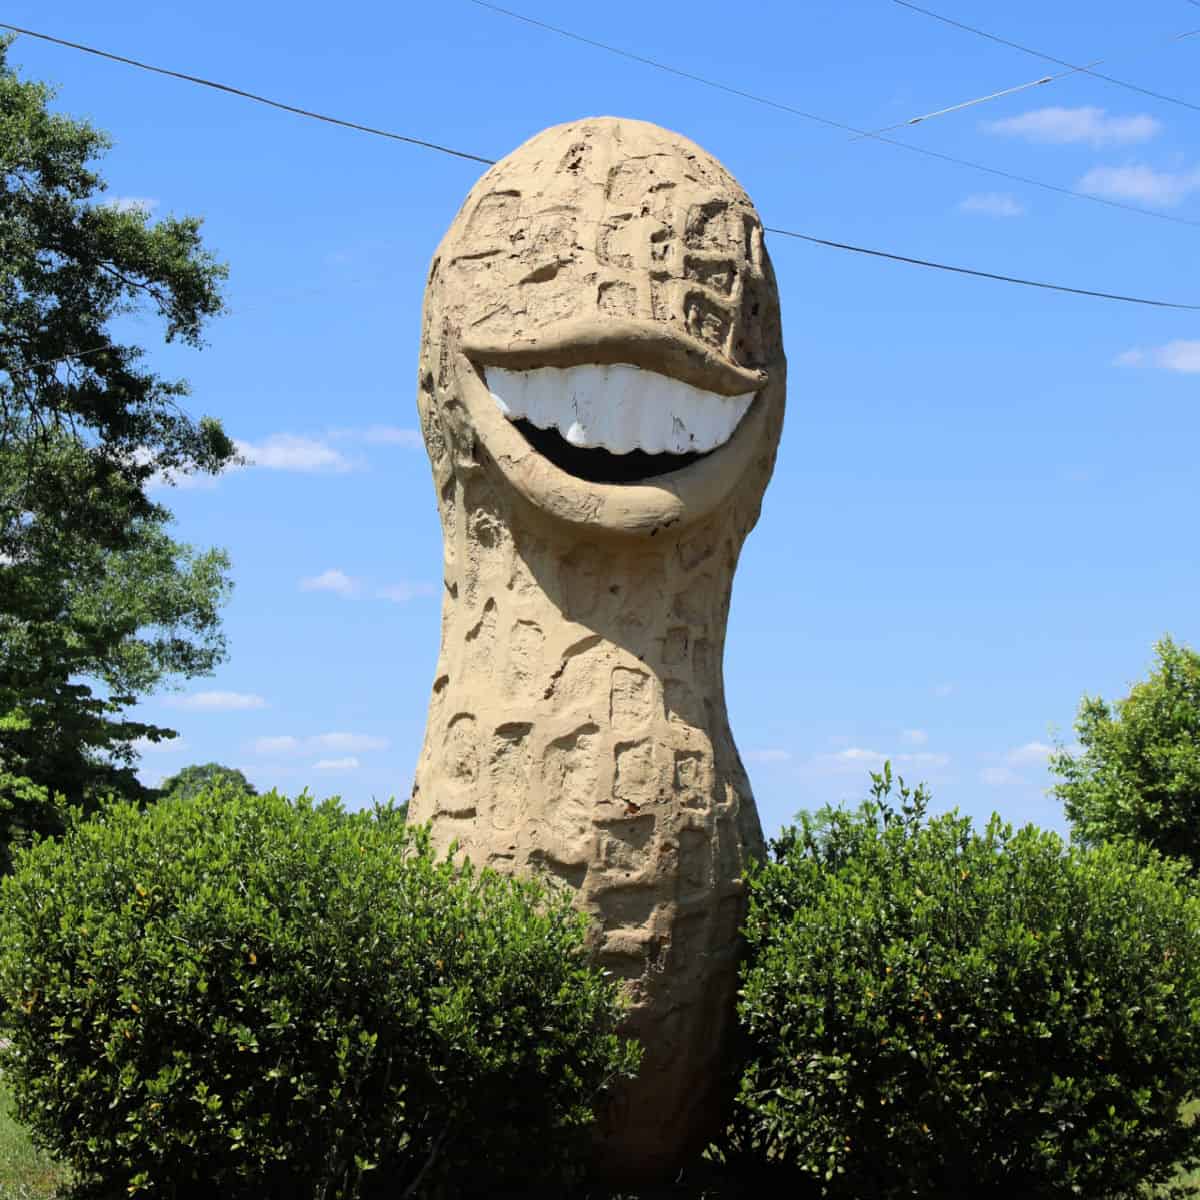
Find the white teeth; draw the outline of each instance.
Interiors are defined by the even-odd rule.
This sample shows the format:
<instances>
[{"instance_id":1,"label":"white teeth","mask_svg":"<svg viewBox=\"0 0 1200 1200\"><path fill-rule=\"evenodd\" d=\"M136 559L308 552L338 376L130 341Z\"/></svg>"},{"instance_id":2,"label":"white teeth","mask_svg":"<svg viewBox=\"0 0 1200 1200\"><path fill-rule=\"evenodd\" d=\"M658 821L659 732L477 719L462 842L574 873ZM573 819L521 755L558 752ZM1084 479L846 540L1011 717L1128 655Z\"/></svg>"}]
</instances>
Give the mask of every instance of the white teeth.
<instances>
[{"instance_id":1,"label":"white teeth","mask_svg":"<svg viewBox=\"0 0 1200 1200\"><path fill-rule=\"evenodd\" d=\"M755 397L753 392L731 397L705 391L681 381L627 364L581 365L567 368L545 367L520 372L492 367L486 370L487 386L498 408L511 421L525 419L541 429L555 428L573 445L624 454L636 449L649 453L705 453L727 441Z\"/></svg>"}]
</instances>

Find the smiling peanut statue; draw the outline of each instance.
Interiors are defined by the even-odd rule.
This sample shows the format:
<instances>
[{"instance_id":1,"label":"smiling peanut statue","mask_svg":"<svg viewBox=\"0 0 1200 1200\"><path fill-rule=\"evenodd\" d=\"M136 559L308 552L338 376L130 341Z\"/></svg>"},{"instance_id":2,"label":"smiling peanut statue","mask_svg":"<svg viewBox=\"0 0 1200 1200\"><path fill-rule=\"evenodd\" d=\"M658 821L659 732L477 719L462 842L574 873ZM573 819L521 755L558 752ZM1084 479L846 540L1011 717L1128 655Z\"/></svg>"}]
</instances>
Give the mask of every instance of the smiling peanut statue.
<instances>
[{"instance_id":1,"label":"smiling peanut statue","mask_svg":"<svg viewBox=\"0 0 1200 1200\"><path fill-rule=\"evenodd\" d=\"M440 653L410 819L431 822L435 841L497 871L555 876L593 918L598 961L622 980L631 1003L625 1028L645 1046L641 1073L601 1115L600 1150L608 1169L631 1177L661 1175L711 1133L720 1066L732 1021L747 859L763 853L760 824L726 713L722 661L733 574L772 469L784 414L785 366L776 286L757 213L745 192L719 163L688 139L640 121L596 118L548 129L493 166L473 189L434 256L425 295L418 403L444 530L445 586Z\"/></svg>"}]
</instances>

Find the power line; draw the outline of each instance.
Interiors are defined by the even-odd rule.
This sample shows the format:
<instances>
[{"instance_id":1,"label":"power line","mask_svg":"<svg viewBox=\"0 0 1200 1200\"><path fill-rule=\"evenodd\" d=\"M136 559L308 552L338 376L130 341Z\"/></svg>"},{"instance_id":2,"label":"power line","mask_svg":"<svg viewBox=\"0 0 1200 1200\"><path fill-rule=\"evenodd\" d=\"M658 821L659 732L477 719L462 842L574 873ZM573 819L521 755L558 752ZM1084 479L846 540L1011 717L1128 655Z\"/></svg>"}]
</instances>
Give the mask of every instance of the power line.
<instances>
[{"instance_id":1,"label":"power line","mask_svg":"<svg viewBox=\"0 0 1200 1200\"><path fill-rule=\"evenodd\" d=\"M715 81L583 36L481 0L470 0L480 6L560 35L724 92L845 132L901 148L920 155L975 170L1008 180L1116 209L1177 224L1200 227L1200 221L1156 211L1017 174L865 130ZM275 100L243 89L147 63L89 46L6 23L0 21L0 27L137 68L194 83L301 116L417 146L486 165L492 165L492 159L390 131L338 118Z\"/></svg>"},{"instance_id":2,"label":"power line","mask_svg":"<svg viewBox=\"0 0 1200 1200\"><path fill-rule=\"evenodd\" d=\"M1108 60L1099 58L1078 66L1069 67L1063 71L1041 77L1037 79L949 106L874 130L878 134L886 133L921 123L927 120L959 111L992 100L1049 84L1080 73L1087 73ZM1177 42L1200 35L1200 30L1191 30L1171 35L1166 42ZM1200 6L1200 0L1189 0L1189 2ZM1158 46L1163 38L1152 44ZM916 9L923 13L927 10ZM916 8L915 4L907 7Z\"/></svg>"},{"instance_id":3,"label":"power line","mask_svg":"<svg viewBox=\"0 0 1200 1200\"><path fill-rule=\"evenodd\" d=\"M767 232L828 247L948 272L1047 290L1148 306L1189 311L1200 311L1200 304L1184 304L1091 290L1037 281L932 261L820 238L793 231L763 226Z\"/></svg>"},{"instance_id":4,"label":"power line","mask_svg":"<svg viewBox=\"0 0 1200 1200\"><path fill-rule=\"evenodd\" d=\"M1077 295L1162 308L1200 312L1200 305L1155 300L1036 281L902 255L835 241L780 228L764 227L767 232L832 248L953 273ZM393 133L357 123L327 116L265 98L246 91L166 69L147 65L135 60L0 22L0 27L159 73L212 87L289 112L413 145L458 158L493 166L497 160L461 151L432 142ZM30 365L34 367L50 365L83 358L112 347L112 342ZM880 140L943 158L949 157L885 138ZM760 98L713 82L712 86L755 100ZM706 83L702 78L663 65L664 70ZM544 24L499 8L495 10L537 25ZM553 30L572 38L609 49L567 31ZM760 101L793 112L801 111L769 100ZM813 119L845 129L849 127L814 116ZM471 0L488 8L497 7L482 0ZM620 50L613 50L618 54L639 58ZM658 67L651 59L638 59ZM1149 215L1161 215L1134 208Z\"/></svg>"},{"instance_id":5,"label":"power line","mask_svg":"<svg viewBox=\"0 0 1200 1200\"><path fill-rule=\"evenodd\" d=\"M1015 94L1032 88L1048 84L1072 72L1064 72L1056 75L1044 76L1038 79L997 91L920 115L871 131L875 136L915 125L940 116L946 115L996 99ZM867 135L856 135L852 140L856 141Z\"/></svg>"},{"instance_id":6,"label":"power line","mask_svg":"<svg viewBox=\"0 0 1200 1200\"><path fill-rule=\"evenodd\" d=\"M764 226L764 232L825 247L945 272L1067 294L1158 308L1194 312L1200 311L1200 305L1166 301L1033 280L869 248L772 226ZM29 369L83 358L110 348L117 349L114 343L106 343L81 352L29 364Z\"/></svg>"},{"instance_id":7,"label":"power line","mask_svg":"<svg viewBox=\"0 0 1200 1200\"><path fill-rule=\"evenodd\" d=\"M763 226L765 232L826 247L945 272L1067 294L1158 308L1182 311L1200 311L1200 305L1166 301L1037 281L934 261L817 237L792 230L769 226ZM106 343L81 352L30 364L29 369L83 358L116 346L112 343Z\"/></svg>"},{"instance_id":8,"label":"power line","mask_svg":"<svg viewBox=\"0 0 1200 1200\"><path fill-rule=\"evenodd\" d=\"M966 24L924 8L907 0L893 0L896 4L946 24L1057 65L1070 68L1072 72L1080 72L1143 95L1195 111L1200 113L1200 105L1179 98L1154 91L1091 69L1095 64L1080 66ZM1195 36L1199 31L1194 30L1174 36L1174 40Z\"/></svg>"},{"instance_id":9,"label":"power line","mask_svg":"<svg viewBox=\"0 0 1200 1200\"><path fill-rule=\"evenodd\" d=\"M312 119L433 150L464 159L490 165L494 160L397 133L304 109L226 84L142 62L134 59L0 21L2 28L151 72L193 83Z\"/></svg>"},{"instance_id":10,"label":"power line","mask_svg":"<svg viewBox=\"0 0 1200 1200\"><path fill-rule=\"evenodd\" d=\"M848 132L861 132L848 125L769 98L763 97L606 43L582 35L483 0L469 0L478 6L580 43L642 64L687 80L833 128Z\"/></svg>"},{"instance_id":11,"label":"power line","mask_svg":"<svg viewBox=\"0 0 1200 1200\"><path fill-rule=\"evenodd\" d=\"M762 96L722 83L612 45L607 44L483 0L468 0L475 5L578 42L735 96L841 131L903 149L920 155L1066 196L1177 224L1200 227L1200 221L1161 212L1025 176L886 136L882 133L862 129Z\"/></svg>"}]
</instances>

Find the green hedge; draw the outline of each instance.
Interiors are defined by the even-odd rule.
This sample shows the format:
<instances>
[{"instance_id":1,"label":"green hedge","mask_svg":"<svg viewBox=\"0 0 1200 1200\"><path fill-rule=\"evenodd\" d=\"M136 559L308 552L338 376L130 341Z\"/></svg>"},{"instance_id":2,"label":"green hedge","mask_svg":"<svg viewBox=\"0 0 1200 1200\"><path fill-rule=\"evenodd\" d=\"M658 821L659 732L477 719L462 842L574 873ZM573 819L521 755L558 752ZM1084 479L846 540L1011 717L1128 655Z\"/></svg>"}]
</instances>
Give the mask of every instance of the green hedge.
<instances>
[{"instance_id":1,"label":"green hedge","mask_svg":"<svg viewBox=\"0 0 1200 1200\"><path fill-rule=\"evenodd\" d=\"M1200 1093L1200 901L1187 890L1180 865L1118 848L1068 849L1057 836L1027 826L1017 832L994 817L982 833L957 814L926 819L926 795L900 787L898 805L891 800L891 768L875 778L874 798L855 813L829 809L787 831L773 846L773 860L753 874L740 1018L751 1043L725 1156L772 1169L782 1179L811 1183L814 1194L831 1197L1084 1197L1089 1200L1139 1196L1141 1183L1170 1180L1173 1164L1200 1162L1200 1130L1181 1119L1181 1102Z\"/></svg>"},{"instance_id":2,"label":"green hedge","mask_svg":"<svg viewBox=\"0 0 1200 1200\"><path fill-rule=\"evenodd\" d=\"M17 856L14 874L0 883L0 1033L13 1039L5 1067L22 1118L41 1145L113 1194L257 1200L397 1195L416 1183L421 1194L447 1196L533 1188L568 1171L605 1087L635 1070L637 1051L613 1032L621 1014L616 988L583 954L584 923L565 900L535 885L452 865L432 852L425 829L407 828L393 808L347 815L337 804L217 791L140 811L122 803Z\"/></svg>"}]
</instances>

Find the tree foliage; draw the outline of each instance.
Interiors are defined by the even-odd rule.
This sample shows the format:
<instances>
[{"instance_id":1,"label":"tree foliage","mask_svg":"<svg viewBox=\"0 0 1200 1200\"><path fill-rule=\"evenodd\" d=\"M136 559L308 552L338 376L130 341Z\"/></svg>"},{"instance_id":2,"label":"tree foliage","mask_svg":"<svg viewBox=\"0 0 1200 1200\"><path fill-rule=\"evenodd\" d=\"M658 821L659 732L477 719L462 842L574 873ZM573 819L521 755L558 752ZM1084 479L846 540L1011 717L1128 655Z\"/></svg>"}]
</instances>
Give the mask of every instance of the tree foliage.
<instances>
[{"instance_id":1,"label":"tree foliage","mask_svg":"<svg viewBox=\"0 0 1200 1200\"><path fill-rule=\"evenodd\" d=\"M122 718L131 702L171 679L208 672L224 653L217 612L228 591L228 560L220 550L197 551L168 536L169 511L150 497L149 486L182 473L220 470L236 454L217 421L191 418L180 405L188 386L148 369L142 348L122 341L113 323L133 313L152 313L163 323L167 340L198 346L204 322L219 312L225 270L202 245L198 218L172 216L153 222L145 209L104 202L105 183L93 165L110 144L92 125L50 111L51 89L19 78L7 62L10 40L0 40L0 845L27 832L57 828L61 801L90 805L108 791L146 798L134 775L137 739L174 737L173 731Z\"/></svg>"},{"instance_id":2,"label":"tree foliage","mask_svg":"<svg viewBox=\"0 0 1200 1200\"><path fill-rule=\"evenodd\" d=\"M1134 685L1128 696L1110 705L1098 697L1084 697L1075 726L1081 750L1077 755L1060 747L1049 762L1060 779L1053 792L1063 801L1076 839L1091 846L1107 840L1133 839L1168 855L1186 858L1195 870L1200 864L1200 654L1164 636L1155 646L1156 665L1147 679Z\"/></svg>"},{"instance_id":3,"label":"tree foliage","mask_svg":"<svg viewBox=\"0 0 1200 1200\"><path fill-rule=\"evenodd\" d=\"M888 770L875 777L874 797L856 812L828 810L783 833L769 863L753 872L739 1015L750 1045L726 1157L769 1172L761 1194L797 1194L806 1183L820 1196L890 1200L917 1196L1134 1200L1172 1177L1176 1163L1200 1163L1200 1127L1190 1124L1180 1106L1200 1092L1200 906L1181 864L1130 844L1084 849L1031 826L1015 831L995 816L981 832L956 814L927 818L925 794L901 788L897 804Z\"/></svg>"},{"instance_id":4,"label":"tree foliage","mask_svg":"<svg viewBox=\"0 0 1200 1200\"><path fill-rule=\"evenodd\" d=\"M241 771L215 762L186 766L175 774L164 779L158 787L160 799L191 799L203 793L221 788L227 791L254 796L258 792Z\"/></svg>"}]
</instances>

